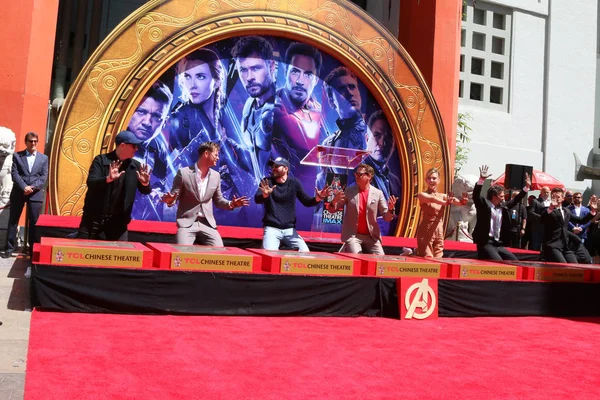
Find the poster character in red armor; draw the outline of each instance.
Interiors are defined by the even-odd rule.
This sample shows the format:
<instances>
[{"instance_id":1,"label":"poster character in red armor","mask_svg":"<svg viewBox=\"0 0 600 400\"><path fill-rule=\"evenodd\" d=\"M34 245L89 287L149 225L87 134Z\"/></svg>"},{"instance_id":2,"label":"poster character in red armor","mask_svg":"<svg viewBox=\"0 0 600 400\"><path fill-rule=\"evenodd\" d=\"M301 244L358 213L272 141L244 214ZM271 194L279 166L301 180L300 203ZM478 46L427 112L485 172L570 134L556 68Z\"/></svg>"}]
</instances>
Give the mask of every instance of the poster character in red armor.
<instances>
[{"instance_id":1,"label":"poster character in red armor","mask_svg":"<svg viewBox=\"0 0 600 400\"><path fill-rule=\"evenodd\" d=\"M304 43L295 42L290 44L285 55L285 86L277 90L275 101L273 135L273 144L278 155L290 160L293 175L300 179L304 186L313 187L317 167L300 165L300 162L304 156L324 139L325 133L322 123L322 106L314 95L314 90L318 82L322 61L321 53L314 47Z\"/></svg>"}]
</instances>

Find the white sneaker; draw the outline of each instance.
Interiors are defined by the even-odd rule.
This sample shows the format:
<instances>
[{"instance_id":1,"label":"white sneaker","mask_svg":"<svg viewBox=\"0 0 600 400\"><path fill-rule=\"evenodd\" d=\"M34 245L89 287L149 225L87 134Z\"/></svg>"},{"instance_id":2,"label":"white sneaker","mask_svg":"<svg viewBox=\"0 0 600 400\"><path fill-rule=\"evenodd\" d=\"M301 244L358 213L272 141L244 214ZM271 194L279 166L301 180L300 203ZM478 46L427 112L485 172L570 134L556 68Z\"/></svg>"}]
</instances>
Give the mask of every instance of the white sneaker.
<instances>
[{"instance_id":1,"label":"white sneaker","mask_svg":"<svg viewBox=\"0 0 600 400\"><path fill-rule=\"evenodd\" d=\"M404 256L408 256L413 255L413 250L410 248L404 247L403 246L401 255Z\"/></svg>"}]
</instances>

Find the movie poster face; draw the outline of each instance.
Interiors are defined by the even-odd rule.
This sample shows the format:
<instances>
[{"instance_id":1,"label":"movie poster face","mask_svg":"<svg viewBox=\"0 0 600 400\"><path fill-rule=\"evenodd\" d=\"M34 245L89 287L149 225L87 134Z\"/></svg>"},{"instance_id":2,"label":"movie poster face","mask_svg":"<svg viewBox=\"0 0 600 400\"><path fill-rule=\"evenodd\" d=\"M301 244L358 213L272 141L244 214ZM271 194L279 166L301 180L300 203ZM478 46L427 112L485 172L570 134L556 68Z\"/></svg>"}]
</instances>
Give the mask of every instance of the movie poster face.
<instances>
[{"instance_id":1,"label":"movie poster face","mask_svg":"<svg viewBox=\"0 0 600 400\"><path fill-rule=\"evenodd\" d=\"M273 174L267 162L278 157L285 157L290 163L289 174L299 179L308 195L330 183L338 191L354 183L353 169L313 165L302 160L317 145L369 151L363 162L372 166L375 171L371 184L383 191L385 197L401 195L400 162L392 131L380 107L370 93L351 71L334 58L307 44L270 36L243 36L229 39L198 49L183 57L155 82L138 104L126 128L144 141L134 157L152 168L152 195L137 194L132 217L141 220L175 221L178 205L169 208L160 201L161 196L171 190L173 180L179 169L193 165L198 161L198 149L203 142L212 141L221 145L214 170L220 173L222 194L227 199L243 196L250 197L250 205L230 211L214 208L215 217L219 225L262 227L263 207L253 202L260 180ZM296 202L297 229L340 232L341 218L324 215L322 206L306 207ZM394 234L394 221L389 225L381 220L383 234Z\"/></svg>"}]
</instances>

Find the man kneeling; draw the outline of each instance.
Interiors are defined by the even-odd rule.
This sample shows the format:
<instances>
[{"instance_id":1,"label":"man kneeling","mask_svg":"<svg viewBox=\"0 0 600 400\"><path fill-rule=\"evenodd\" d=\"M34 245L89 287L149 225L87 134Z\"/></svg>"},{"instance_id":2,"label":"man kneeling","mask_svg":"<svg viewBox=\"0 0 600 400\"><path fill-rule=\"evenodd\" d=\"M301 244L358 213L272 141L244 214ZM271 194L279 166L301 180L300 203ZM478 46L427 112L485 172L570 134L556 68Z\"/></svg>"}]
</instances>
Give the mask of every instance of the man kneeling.
<instances>
[{"instance_id":1,"label":"man kneeling","mask_svg":"<svg viewBox=\"0 0 600 400\"><path fill-rule=\"evenodd\" d=\"M165 194L162 199L169 207L173 206L175 201L179 200L179 206L177 212L177 244L191 245L197 242L204 245L223 247L223 241L217 230L217 225L213 213L213 204L220 209L232 210L238 207L246 206L250 203L246 197L235 197L230 201L224 198L221 191L221 181L220 174L212 168L218 164L220 146L216 143L212 142L201 143L198 153L199 158L196 164L179 169L173 182L171 192Z\"/></svg>"},{"instance_id":2,"label":"man kneeling","mask_svg":"<svg viewBox=\"0 0 600 400\"><path fill-rule=\"evenodd\" d=\"M370 185L371 180L374 175L374 169L370 165L360 164L354 172L356 185L348 187L342 192L338 192L328 207L328 212L333 213L346 205L345 215L342 224L341 238L344 243L341 251L349 253L368 253L384 255L380 230L377 221L377 214L381 214L386 221L392 221L394 208L397 199L392 194L386 204L385 198L382 191Z\"/></svg>"}]
</instances>

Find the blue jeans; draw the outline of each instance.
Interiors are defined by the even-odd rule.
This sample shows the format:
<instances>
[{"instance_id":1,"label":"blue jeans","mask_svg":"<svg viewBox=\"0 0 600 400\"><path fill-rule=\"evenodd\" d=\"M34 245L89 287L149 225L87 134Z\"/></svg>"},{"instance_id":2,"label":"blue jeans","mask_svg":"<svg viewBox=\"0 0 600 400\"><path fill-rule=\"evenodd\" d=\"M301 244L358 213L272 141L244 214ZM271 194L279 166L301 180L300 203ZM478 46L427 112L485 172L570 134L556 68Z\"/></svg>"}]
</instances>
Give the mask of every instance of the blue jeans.
<instances>
[{"instance_id":1,"label":"blue jeans","mask_svg":"<svg viewBox=\"0 0 600 400\"><path fill-rule=\"evenodd\" d=\"M303 252L309 252L309 248L304 241L301 236L299 236L295 228L281 229L267 226L264 228L262 248L266 250L279 250L280 243L283 242L287 247L298 248L298 251Z\"/></svg>"}]
</instances>

